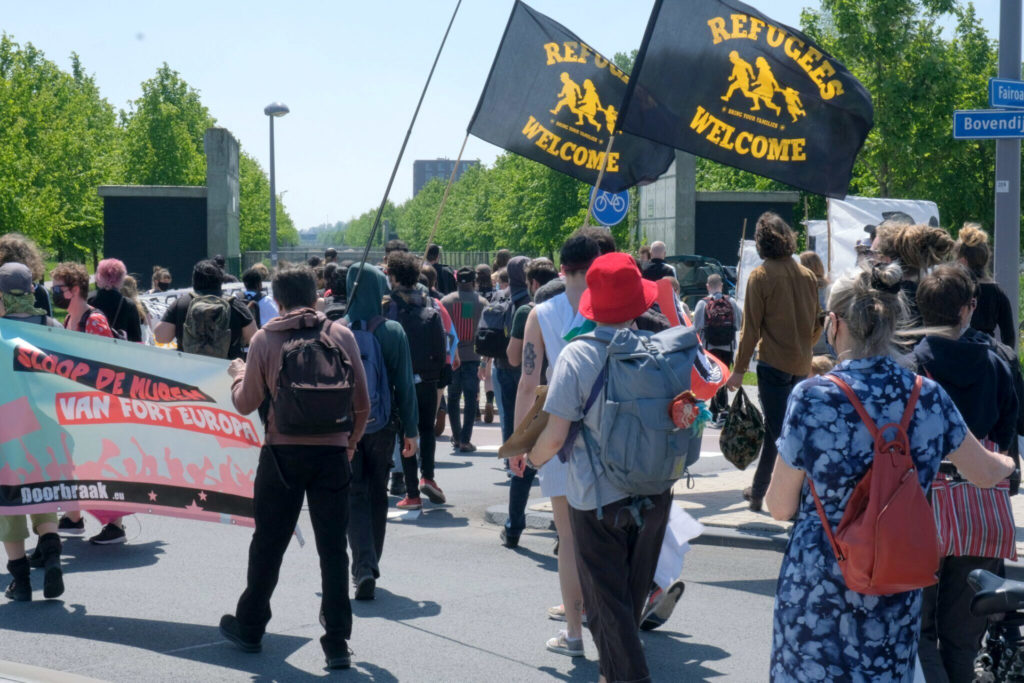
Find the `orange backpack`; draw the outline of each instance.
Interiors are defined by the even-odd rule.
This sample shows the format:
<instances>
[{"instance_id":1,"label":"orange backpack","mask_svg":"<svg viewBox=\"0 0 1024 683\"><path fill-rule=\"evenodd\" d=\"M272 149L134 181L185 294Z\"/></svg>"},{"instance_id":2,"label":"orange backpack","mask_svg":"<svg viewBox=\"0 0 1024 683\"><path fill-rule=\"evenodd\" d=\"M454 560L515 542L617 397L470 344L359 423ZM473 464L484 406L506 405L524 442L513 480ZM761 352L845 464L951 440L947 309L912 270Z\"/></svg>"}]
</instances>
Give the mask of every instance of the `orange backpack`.
<instances>
[{"instance_id":1,"label":"orange backpack","mask_svg":"<svg viewBox=\"0 0 1024 683\"><path fill-rule=\"evenodd\" d=\"M914 590L935 584L940 558L939 544L932 510L921 487L911 455L907 430L921 390L922 378L917 377L900 424L891 423L878 428L848 384L834 375L824 375L845 393L874 439L874 457L872 465L857 485L847 505L837 529L833 532L810 476L808 481L819 514L848 589L870 595L886 595ZM886 440L885 433L891 429L896 430L893 439Z\"/></svg>"}]
</instances>

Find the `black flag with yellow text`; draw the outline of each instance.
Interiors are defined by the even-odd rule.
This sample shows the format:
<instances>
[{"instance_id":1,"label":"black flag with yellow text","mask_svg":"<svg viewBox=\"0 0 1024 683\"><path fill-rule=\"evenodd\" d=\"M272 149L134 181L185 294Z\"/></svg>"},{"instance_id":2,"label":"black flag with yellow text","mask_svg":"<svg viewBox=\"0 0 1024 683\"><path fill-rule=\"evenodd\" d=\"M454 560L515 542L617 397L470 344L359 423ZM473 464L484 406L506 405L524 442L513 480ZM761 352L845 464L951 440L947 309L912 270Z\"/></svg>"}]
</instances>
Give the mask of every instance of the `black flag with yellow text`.
<instances>
[{"instance_id":1,"label":"black flag with yellow text","mask_svg":"<svg viewBox=\"0 0 1024 683\"><path fill-rule=\"evenodd\" d=\"M558 23L517 0L514 7L482 94L469 127L469 132L484 140L588 183L595 184L604 158L609 136L616 131L618 112L626 92L628 75ZM671 148L632 135L617 133L607 160L600 189L618 192L637 184L653 181L666 170L675 156Z\"/></svg>"},{"instance_id":2,"label":"black flag with yellow text","mask_svg":"<svg viewBox=\"0 0 1024 683\"><path fill-rule=\"evenodd\" d=\"M622 130L821 195L840 197L846 196L854 162L873 124L872 98L862 84L844 67L800 32L766 17L753 8L734 0L656 0L622 109Z\"/></svg>"}]
</instances>

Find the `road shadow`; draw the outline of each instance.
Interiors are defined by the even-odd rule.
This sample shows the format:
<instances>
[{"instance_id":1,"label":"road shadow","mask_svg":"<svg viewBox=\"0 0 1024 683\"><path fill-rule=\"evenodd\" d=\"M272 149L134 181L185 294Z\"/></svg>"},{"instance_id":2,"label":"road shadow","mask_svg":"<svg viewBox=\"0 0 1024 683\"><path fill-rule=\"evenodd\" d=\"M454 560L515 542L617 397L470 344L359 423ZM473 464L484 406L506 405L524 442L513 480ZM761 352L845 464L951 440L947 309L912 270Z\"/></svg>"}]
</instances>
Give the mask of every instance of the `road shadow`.
<instances>
[{"instance_id":1,"label":"road shadow","mask_svg":"<svg viewBox=\"0 0 1024 683\"><path fill-rule=\"evenodd\" d=\"M535 551L520 545L515 548L509 550L536 563L539 568L552 572L557 572L557 568L558 562L557 557L549 553Z\"/></svg>"},{"instance_id":2,"label":"road shadow","mask_svg":"<svg viewBox=\"0 0 1024 683\"><path fill-rule=\"evenodd\" d=\"M353 660L352 665L352 669L339 673L347 680L362 680L368 683L398 683L399 679L392 674L387 670L368 662Z\"/></svg>"},{"instance_id":3,"label":"road shadow","mask_svg":"<svg viewBox=\"0 0 1024 683\"><path fill-rule=\"evenodd\" d=\"M112 570L136 569L155 565L164 553L165 542L157 540L144 543L130 543L114 546L103 546L90 544L87 539L65 539L62 544L62 568L66 574Z\"/></svg>"},{"instance_id":4,"label":"road shadow","mask_svg":"<svg viewBox=\"0 0 1024 683\"><path fill-rule=\"evenodd\" d=\"M701 585L712 586L749 593L753 593L768 597L774 597L776 594L778 581L776 577L771 579L741 580L707 581L700 581Z\"/></svg>"},{"instance_id":5,"label":"road shadow","mask_svg":"<svg viewBox=\"0 0 1024 683\"><path fill-rule=\"evenodd\" d=\"M569 671L564 673L549 666L538 667L537 670L546 674L554 679L564 681L594 681L598 679L600 673L597 661L583 658L572 658L572 667Z\"/></svg>"},{"instance_id":6,"label":"road shadow","mask_svg":"<svg viewBox=\"0 0 1024 683\"><path fill-rule=\"evenodd\" d=\"M467 517L454 517L446 507L431 506L423 508L422 513L416 521L417 526L429 528L448 528L465 527L470 523Z\"/></svg>"},{"instance_id":7,"label":"road shadow","mask_svg":"<svg viewBox=\"0 0 1024 683\"><path fill-rule=\"evenodd\" d=\"M641 637L644 644L645 654L652 678L658 680L697 681L721 677L725 675L705 665L709 663L728 659L731 655L722 648L690 641L686 635L670 631L663 631L659 630L642 633ZM753 676L750 680L759 680L761 676Z\"/></svg>"},{"instance_id":8,"label":"road shadow","mask_svg":"<svg viewBox=\"0 0 1024 683\"><path fill-rule=\"evenodd\" d=\"M380 618L392 621L405 621L438 616L441 612L441 607L438 603L431 601L421 601L393 593L386 589L378 586L375 591L375 599L370 601L352 601L353 615L362 618Z\"/></svg>"},{"instance_id":9,"label":"road shadow","mask_svg":"<svg viewBox=\"0 0 1024 683\"><path fill-rule=\"evenodd\" d=\"M262 639L262 654L246 654L222 638L217 625L201 625L135 618L88 614L84 605L67 604L59 599L29 603L0 603L0 620L5 630L75 638L135 648L186 660L234 669L252 675L254 680L285 680L292 681L315 680L319 677L288 664L285 660L309 642L308 638L268 633ZM366 680L395 680L382 678Z\"/></svg>"},{"instance_id":10,"label":"road shadow","mask_svg":"<svg viewBox=\"0 0 1024 683\"><path fill-rule=\"evenodd\" d=\"M464 461L460 462L440 460L435 459L435 469L456 469L470 467L474 464L470 461Z\"/></svg>"}]
</instances>

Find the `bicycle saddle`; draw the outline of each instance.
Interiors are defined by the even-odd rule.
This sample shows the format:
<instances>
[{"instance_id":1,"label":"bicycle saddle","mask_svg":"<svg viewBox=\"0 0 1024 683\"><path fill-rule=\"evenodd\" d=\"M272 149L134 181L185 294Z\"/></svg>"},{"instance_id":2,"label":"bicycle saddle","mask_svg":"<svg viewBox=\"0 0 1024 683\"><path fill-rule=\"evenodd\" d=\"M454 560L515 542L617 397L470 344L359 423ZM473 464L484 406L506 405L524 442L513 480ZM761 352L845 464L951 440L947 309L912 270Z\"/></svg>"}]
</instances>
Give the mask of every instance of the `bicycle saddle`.
<instances>
[{"instance_id":1,"label":"bicycle saddle","mask_svg":"<svg viewBox=\"0 0 1024 683\"><path fill-rule=\"evenodd\" d=\"M985 616L1015 611L1024 608L1024 582L1005 579L985 570L977 569L969 573L968 583L976 591L971 601L970 612L976 616Z\"/></svg>"}]
</instances>

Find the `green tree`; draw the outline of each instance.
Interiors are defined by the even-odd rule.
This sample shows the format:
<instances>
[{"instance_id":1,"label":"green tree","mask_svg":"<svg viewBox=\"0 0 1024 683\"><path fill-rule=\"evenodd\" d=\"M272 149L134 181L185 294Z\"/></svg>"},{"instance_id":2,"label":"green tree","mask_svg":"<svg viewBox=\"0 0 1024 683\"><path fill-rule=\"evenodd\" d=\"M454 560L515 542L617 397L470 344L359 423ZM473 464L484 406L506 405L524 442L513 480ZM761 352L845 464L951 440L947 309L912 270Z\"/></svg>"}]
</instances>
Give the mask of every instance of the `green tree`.
<instances>
[{"instance_id":1,"label":"green tree","mask_svg":"<svg viewBox=\"0 0 1024 683\"><path fill-rule=\"evenodd\" d=\"M969 218L991 224L994 145L984 142L950 140L951 113L956 109L985 108L987 78L995 74L997 52L971 5L952 0L821 0L820 10L803 12L804 31L849 68L874 97L875 123L855 166L851 193L873 196L930 199L937 202L945 225L957 225ZM949 37L945 36L940 24L950 19L956 21Z\"/></svg>"},{"instance_id":2,"label":"green tree","mask_svg":"<svg viewBox=\"0 0 1024 683\"><path fill-rule=\"evenodd\" d=\"M270 189L269 178L257 160L244 151L240 151L239 162L239 207L240 245L242 251L264 251L269 249L270 239ZM294 246L299 244L299 235L279 196L276 208L279 246Z\"/></svg>"},{"instance_id":3,"label":"green tree","mask_svg":"<svg viewBox=\"0 0 1024 683\"><path fill-rule=\"evenodd\" d=\"M118 174L119 131L113 107L101 97L92 77L86 74L77 55L72 54L72 73L64 72L29 43L22 48L7 34L0 34L0 127L0 231L18 231L31 236L45 249L52 249L59 258L81 258L90 253L95 258L102 244L102 205L95 186L114 180Z\"/></svg>"},{"instance_id":4,"label":"green tree","mask_svg":"<svg viewBox=\"0 0 1024 683\"><path fill-rule=\"evenodd\" d=\"M142 83L142 95L132 102L130 111L122 114L125 131L124 170L126 181L131 184L152 185L205 185L206 164L203 141L206 129L215 124L215 120L201 102L199 93L185 82L178 73L164 63L154 77Z\"/></svg>"}]
</instances>

